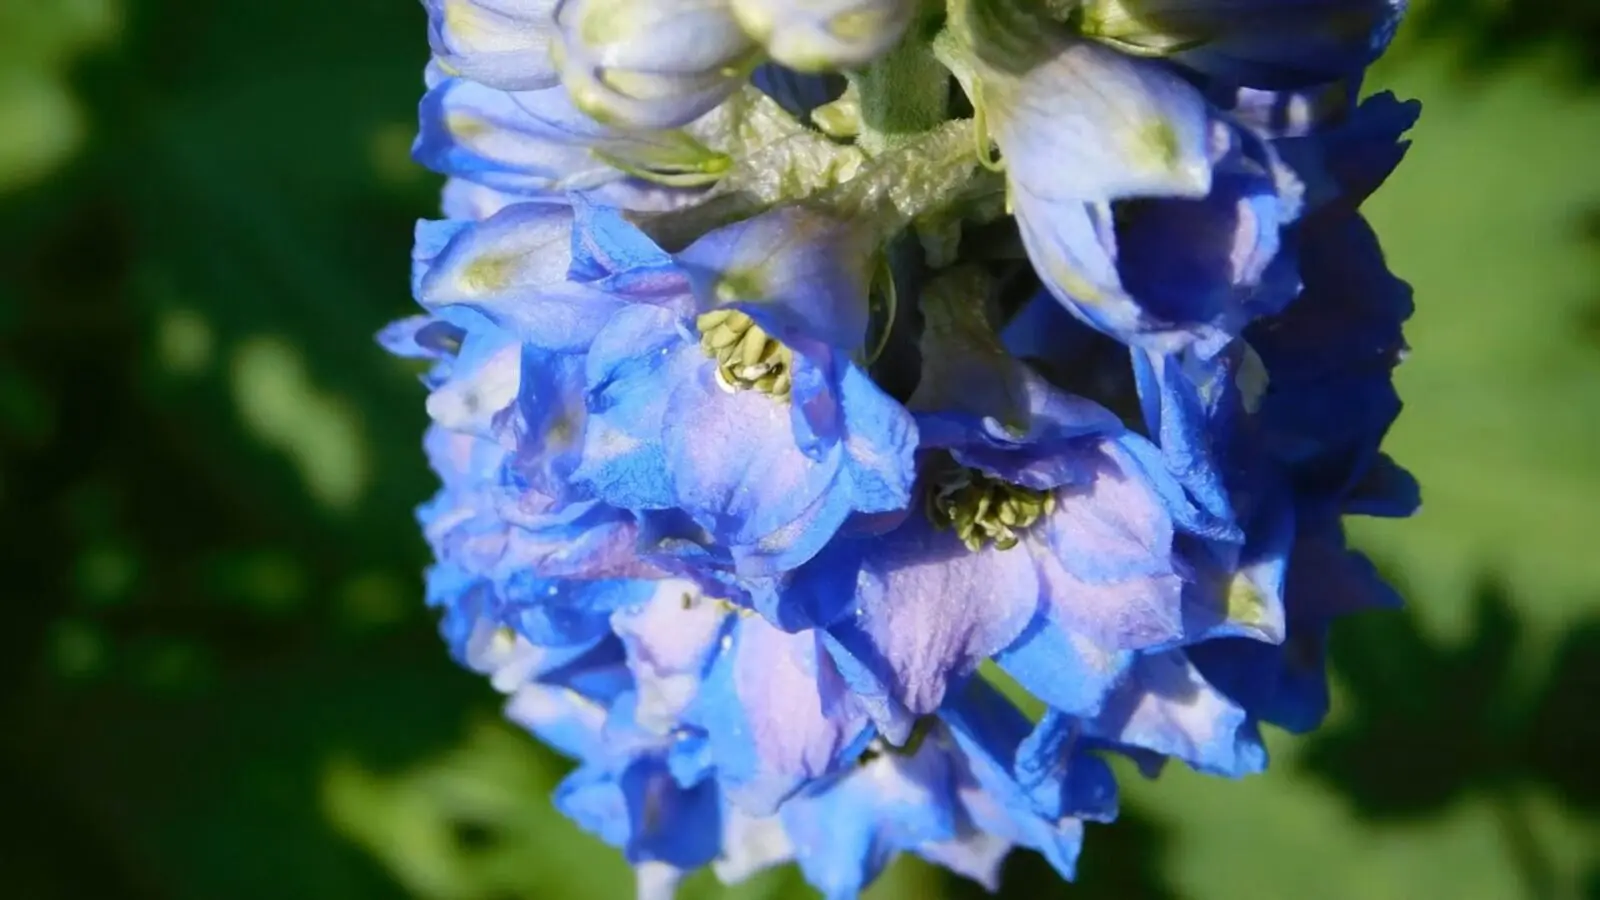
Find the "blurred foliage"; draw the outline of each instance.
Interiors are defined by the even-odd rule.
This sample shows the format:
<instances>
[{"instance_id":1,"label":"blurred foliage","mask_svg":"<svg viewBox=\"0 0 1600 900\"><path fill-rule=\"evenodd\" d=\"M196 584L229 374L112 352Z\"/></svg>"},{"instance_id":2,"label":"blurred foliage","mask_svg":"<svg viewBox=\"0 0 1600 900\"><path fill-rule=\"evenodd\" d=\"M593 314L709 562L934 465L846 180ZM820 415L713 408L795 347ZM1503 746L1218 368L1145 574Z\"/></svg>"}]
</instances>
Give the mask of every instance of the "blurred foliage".
<instances>
[{"instance_id":1,"label":"blurred foliage","mask_svg":"<svg viewBox=\"0 0 1600 900\"><path fill-rule=\"evenodd\" d=\"M1492 72L1553 51L1570 76L1586 83L1600 82L1600 57L1594 50L1600 43L1600 5L1587 0L1526 0L1512 3L1505 0L1457 0L1423 4L1410 24L1411 36L1423 40L1444 40L1451 43L1459 70L1472 74Z\"/></svg>"},{"instance_id":2,"label":"blurred foliage","mask_svg":"<svg viewBox=\"0 0 1600 900\"><path fill-rule=\"evenodd\" d=\"M67 67L81 53L106 41L118 29L120 0L9 0L0 6L0 37L6 52L0 56L0 121L6 124L0 131L0 192L42 177L78 148L85 136L85 114L67 82Z\"/></svg>"},{"instance_id":3,"label":"blurred foliage","mask_svg":"<svg viewBox=\"0 0 1600 900\"><path fill-rule=\"evenodd\" d=\"M40 900L248 900L252 898L474 900L627 895L632 881L613 853L553 814L547 795L567 765L497 720L493 693L447 661L418 598L424 554L410 511L432 488L417 445L424 416L411 370L376 351L371 333L408 309L406 261L412 220L432 212L438 183L406 162L425 49L422 12L411 0L0 0L0 524L10 611L0 646L0 868L5 895ZM1407 584L1410 610L1355 619L1335 634L1335 715L1309 739L1273 734L1274 770L1236 784L1175 771L1151 783L1129 776L1125 821L1090 829L1079 885L1059 886L1036 855L1018 854L1005 868L1006 896L1142 899L1600 897L1600 556L1590 549L1600 498L1600 216L1600 70L1592 53L1600 28L1593 3L1434 2L1421 9L1373 81L1427 102L1411 159L1368 209L1420 302L1400 383L1409 408L1389 447L1422 478L1428 505L1411 523L1358 523L1356 536ZM982 892L911 863L896 866L872 896L970 898ZM697 876L686 897L805 897L795 873L782 869L727 892Z\"/></svg>"}]
</instances>

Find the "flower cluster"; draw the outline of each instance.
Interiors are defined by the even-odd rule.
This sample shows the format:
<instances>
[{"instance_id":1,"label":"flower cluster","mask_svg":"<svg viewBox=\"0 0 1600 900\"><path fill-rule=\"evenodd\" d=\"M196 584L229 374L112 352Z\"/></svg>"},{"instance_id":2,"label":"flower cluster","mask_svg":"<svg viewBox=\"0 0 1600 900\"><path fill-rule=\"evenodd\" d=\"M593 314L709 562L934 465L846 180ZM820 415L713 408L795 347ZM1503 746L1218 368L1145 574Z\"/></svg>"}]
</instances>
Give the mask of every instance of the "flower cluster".
<instances>
[{"instance_id":1,"label":"flower cluster","mask_svg":"<svg viewBox=\"0 0 1600 900\"><path fill-rule=\"evenodd\" d=\"M789 860L828 898L852 898L898 853L912 853L992 887L1008 850L1031 847L1070 878L1085 824L1115 818L1114 754L1152 774L1169 759L1229 778L1263 769L1262 723L1309 730L1326 711L1321 642L1335 616L1395 601L1365 560L1345 546L1342 515L1408 515L1419 502L1414 481L1378 449L1400 406L1391 383L1411 302L1357 208L1399 162L1417 108L1382 94L1358 102L1361 73L1389 41L1404 0L427 0L433 50L416 157L446 176L445 219L418 226L412 284L423 312L384 331L384 346L427 365L428 455L444 486L419 514L436 557L426 588L455 656L509 694L508 716L579 763L555 793L558 809L626 854L645 892L669 894L678 874L710 864L725 881Z\"/></svg>"}]
</instances>

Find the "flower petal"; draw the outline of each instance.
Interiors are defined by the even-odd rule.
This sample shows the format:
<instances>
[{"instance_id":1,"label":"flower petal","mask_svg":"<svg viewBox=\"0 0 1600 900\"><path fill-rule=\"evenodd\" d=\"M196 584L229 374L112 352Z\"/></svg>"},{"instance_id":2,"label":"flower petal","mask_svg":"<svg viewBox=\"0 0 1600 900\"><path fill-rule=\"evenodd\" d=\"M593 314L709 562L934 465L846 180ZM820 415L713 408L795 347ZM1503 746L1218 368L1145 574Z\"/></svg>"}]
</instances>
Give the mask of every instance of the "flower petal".
<instances>
[{"instance_id":1,"label":"flower petal","mask_svg":"<svg viewBox=\"0 0 1600 900\"><path fill-rule=\"evenodd\" d=\"M1039 606L1041 586L1031 558L1024 549L999 550L991 546L975 552L968 550L952 532L934 530L924 517L914 514L896 531L875 540L859 576L854 614L829 628L830 645L850 686L868 703L885 738L895 745L906 741L915 717L938 710L949 686L975 671L980 662L1012 643L1030 622Z\"/></svg>"},{"instance_id":2,"label":"flower petal","mask_svg":"<svg viewBox=\"0 0 1600 900\"><path fill-rule=\"evenodd\" d=\"M1086 734L1176 758L1201 772L1235 778L1265 769L1266 751L1255 723L1238 704L1211 685L1182 651L1171 651L1141 656L1124 684L1110 697L1102 713L1086 723Z\"/></svg>"},{"instance_id":3,"label":"flower petal","mask_svg":"<svg viewBox=\"0 0 1600 900\"><path fill-rule=\"evenodd\" d=\"M767 566L792 568L814 555L845 520L853 503L842 447L826 448L818 459L808 456L798 447L788 406L755 390L731 391L718 386L710 359L701 366L672 387L662 433L663 452L673 485L675 502L736 553L773 558Z\"/></svg>"},{"instance_id":4,"label":"flower petal","mask_svg":"<svg viewBox=\"0 0 1600 900\"><path fill-rule=\"evenodd\" d=\"M1062 41L1049 59L1019 77L991 71L980 74L983 101L989 104L988 120L1006 161L1008 177L1015 191L1047 201L1103 201L1132 196L1202 196L1210 190L1209 149L1213 131L1205 101L1198 91L1159 65L1127 57L1091 41Z\"/></svg>"},{"instance_id":5,"label":"flower petal","mask_svg":"<svg viewBox=\"0 0 1600 900\"><path fill-rule=\"evenodd\" d=\"M557 85L559 78L550 60L550 48L555 32L553 15L556 0L423 0L429 16L429 35L435 59L452 73L503 90L523 90Z\"/></svg>"},{"instance_id":6,"label":"flower petal","mask_svg":"<svg viewBox=\"0 0 1600 900\"><path fill-rule=\"evenodd\" d=\"M677 727L693 700L712 661L730 613L715 602L699 596L696 584L680 580L668 580L658 583L652 597L639 607L624 608L611 616L611 624L627 649L630 667L637 681L638 702L634 715L641 728L665 734Z\"/></svg>"},{"instance_id":7,"label":"flower petal","mask_svg":"<svg viewBox=\"0 0 1600 900\"><path fill-rule=\"evenodd\" d=\"M707 733L720 780L730 800L751 815L770 815L790 795L807 783L853 763L871 735L869 722L849 697L827 653L823 652L814 633L790 634L777 630L757 616L743 616L702 689L694 717Z\"/></svg>"}]
</instances>

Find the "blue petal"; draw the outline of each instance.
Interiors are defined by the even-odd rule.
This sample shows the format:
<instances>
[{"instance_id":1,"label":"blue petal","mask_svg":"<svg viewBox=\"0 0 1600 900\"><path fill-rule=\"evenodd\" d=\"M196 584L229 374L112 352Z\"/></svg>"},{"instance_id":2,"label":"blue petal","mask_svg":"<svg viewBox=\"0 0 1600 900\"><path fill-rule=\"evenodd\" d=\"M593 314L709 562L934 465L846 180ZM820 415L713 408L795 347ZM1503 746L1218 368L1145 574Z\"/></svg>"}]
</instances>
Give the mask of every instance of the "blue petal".
<instances>
[{"instance_id":1,"label":"blue petal","mask_svg":"<svg viewBox=\"0 0 1600 900\"><path fill-rule=\"evenodd\" d=\"M1099 462L1093 480L1083 487L1058 491L1055 511L1036 524L1024 542L1036 564L1045 590L1045 609L1062 627L1084 636L1108 651L1139 649L1164 643L1182 633L1182 585L1173 556L1173 527L1167 511L1136 470L1131 471L1113 456Z\"/></svg>"},{"instance_id":2,"label":"blue petal","mask_svg":"<svg viewBox=\"0 0 1600 900\"><path fill-rule=\"evenodd\" d=\"M837 539L828 544L816 556L785 576L776 590L757 593L751 605L776 627L791 632L826 627L853 613L858 574L861 570L862 558L872 545L869 541Z\"/></svg>"},{"instance_id":3,"label":"blue petal","mask_svg":"<svg viewBox=\"0 0 1600 900\"><path fill-rule=\"evenodd\" d=\"M429 16L429 36L435 58L453 73L502 90L522 90L556 85L560 79L550 61L550 48L554 35L553 11L557 0L423 0Z\"/></svg>"},{"instance_id":4,"label":"blue petal","mask_svg":"<svg viewBox=\"0 0 1600 900\"><path fill-rule=\"evenodd\" d=\"M813 0L801 4L786 0L733 0L732 7L743 29L766 47L767 52L781 63L803 71L860 69L890 50L899 41L919 7L917 0Z\"/></svg>"},{"instance_id":5,"label":"blue petal","mask_svg":"<svg viewBox=\"0 0 1600 900\"><path fill-rule=\"evenodd\" d=\"M1133 661L1133 654L1125 651L1110 651L1097 645L1086 637L1069 631L1053 616L1039 615L1017 640L994 657L996 663L1031 694L1054 709L1076 715L1092 716L1102 708L1108 692L1119 682Z\"/></svg>"},{"instance_id":6,"label":"blue petal","mask_svg":"<svg viewBox=\"0 0 1600 900\"><path fill-rule=\"evenodd\" d=\"M621 305L621 300L594 288L567 281L572 216L570 207L530 202L509 207L485 221L460 230L426 268L419 281L418 300L434 312L462 308L474 310L531 345L554 350L583 350Z\"/></svg>"},{"instance_id":7,"label":"blue petal","mask_svg":"<svg viewBox=\"0 0 1600 900\"><path fill-rule=\"evenodd\" d=\"M449 220L478 220L485 219L513 204L526 201L528 196L500 191L460 177L448 177L441 193L441 210Z\"/></svg>"},{"instance_id":8,"label":"blue petal","mask_svg":"<svg viewBox=\"0 0 1600 900\"><path fill-rule=\"evenodd\" d=\"M720 780L730 800L748 813L759 816L772 814L786 798L808 783L852 764L872 735L869 724L850 696L814 633L790 634L777 630L758 617L742 617L726 651L718 659L706 681L692 717L706 732Z\"/></svg>"},{"instance_id":9,"label":"blue petal","mask_svg":"<svg viewBox=\"0 0 1600 900\"><path fill-rule=\"evenodd\" d=\"M863 696L885 738L896 745L905 741L916 717L936 710L944 700L948 687L974 672L981 662L1012 643L1023 632L1039 608L1042 590L1032 557L1023 548L968 550L951 531L935 531L924 516L913 515L895 532L872 541L857 579L854 614L828 628L831 649L852 689Z\"/></svg>"},{"instance_id":10,"label":"blue petal","mask_svg":"<svg viewBox=\"0 0 1600 900\"><path fill-rule=\"evenodd\" d=\"M525 343L522 355L518 404L520 415L516 467L518 482L520 502L512 509L501 508L508 518L516 519L521 512L547 498L554 505L575 499L569 475L579 463L587 417L585 390L585 359L577 353L549 353Z\"/></svg>"},{"instance_id":11,"label":"blue petal","mask_svg":"<svg viewBox=\"0 0 1600 900\"><path fill-rule=\"evenodd\" d=\"M754 873L793 860L793 848L779 816L755 817L743 813L737 807L725 805L723 816L724 829L722 854L713 864L713 871L724 885L732 886L744 881Z\"/></svg>"},{"instance_id":12,"label":"blue petal","mask_svg":"<svg viewBox=\"0 0 1600 900\"><path fill-rule=\"evenodd\" d=\"M853 898L881 872L897 852L957 839L960 824L956 807L954 766L949 751L930 738L912 756L884 753L811 792L794 797L779 812L805 879L827 898Z\"/></svg>"},{"instance_id":13,"label":"blue petal","mask_svg":"<svg viewBox=\"0 0 1600 900\"><path fill-rule=\"evenodd\" d=\"M649 582L630 580L581 581L543 578L530 571L520 570L501 579L495 587L504 604L504 615L520 634L536 645L568 645L596 640L609 633L609 616L616 610L642 602L651 595L654 586Z\"/></svg>"},{"instance_id":14,"label":"blue petal","mask_svg":"<svg viewBox=\"0 0 1600 900\"><path fill-rule=\"evenodd\" d=\"M1088 41L1063 41L1049 59L1018 78L997 72L979 73L994 137L1005 157L1009 181L1016 195L1020 220L1024 197L1050 202L1094 202L1132 196L1202 196L1210 190L1209 148L1211 124L1205 100L1198 91L1161 65L1134 59Z\"/></svg>"},{"instance_id":15,"label":"blue petal","mask_svg":"<svg viewBox=\"0 0 1600 900\"><path fill-rule=\"evenodd\" d=\"M712 231L678 254L676 259L689 274L702 310L731 307L743 310L779 342L821 341L848 354L860 349L867 335L868 291L876 245L859 228L805 207L788 205Z\"/></svg>"},{"instance_id":16,"label":"blue petal","mask_svg":"<svg viewBox=\"0 0 1600 900\"><path fill-rule=\"evenodd\" d=\"M904 509L910 502L915 473L915 454L918 444L917 428L910 414L857 367L848 364L840 380L838 394L845 431L843 448L849 468L852 507L859 512L874 513Z\"/></svg>"},{"instance_id":17,"label":"blue petal","mask_svg":"<svg viewBox=\"0 0 1600 900\"><path fill-rule=\"evenodd\" d=\"M631 515L594 501L580 501L516 522L507 522L505 549L494 570L500 578L508 580L528 572L537 572L541 577L591 581L627 579L654 579L662 572L639 556L637 526Z\"/></svg>"},{"instance_id":18,"label":"blue petal","mask_svg":"<svg viewBox=\"0 0 1600 900\"><path fill-rule=\"evenodd\" d=\"M448 219L443 221L419 220L415 226L412 254L411 281L413 294L420 294L422 279L433 266L436 259L461 232L471 227L473 222L463 219Z\"/></svg>"},{"instance_id":19,"label":"blue petal","mask_svg":"<svg viewBox=\"0 0 1600 900\"><path fill-rule=\"evenodd\" d=\"M651 598L638 607L625 608L611 615L611 624L627 649L630 667L637 681L638 700L634 715L640 727L665 734L677 726L699 690L704 676L712 662L731 613L713 601L699 596L693 583L671 580L658 583Z\"/></svg>"},{"instance_id":20,"label":"blue petal","mask_svg":"<svg viewBox=\"0 0 1600 900\"><path fill-rule=\"evenodd\" d=\"M687 870L709 863L718 853L721 831L719 802L715 783L709 780L689 788L679 787L659 758L641 756L617 770L591 764L577 770L557 787L554 798L557 808L602 840L622 849L629 862L662 861Z\"/></svg>"},{"instance_id":21,"label":"blue petal","mask_svg":"<svg viewBox=\"0 0 1600 900\"><path fill-rule=\"evenodd\" d=\"M571 260L569 249L573 215L569 205L551 202L524 202L505 208L482 222L425 222L417 229L417 258L425 260L417 292L423 305L442 305L475 301L513 289L549 287L564 282Z\"/></svg>"},{"instance_id":22,"label":"blue petal","mask_svg":"<svg viewBox=\"0 0 1600 900\"><path fill-rule=\"evenodd\" d=\"M1303 295L1282 315L1263 321L1248 334L1268 374L1268 389L1261 402L1262 446L1291 467L1291 476L1303 499L1324 504L1339 503L1379 461L1378 448L1401 404L1392 382L1392 372L1406 350L1401 326L1412 310L1410 287L1389 272L1371 229L1357 214L1319 216L1302 230L1300 246L1306 285Z\"/></svg>"},{"instance_id":23,"label":"blue petal","mask_svg":"<svg viewBox=\"0 0 1600 900\"><path fill-rule=\"evenodd\" d=\"M1019 750L1031 730L1026 719L994 690L975 678L941 713L965 761L964 785L961 794L966 811L978 828L1041 853L1064 878L1072 879L1081 845L1083 828L1081 819L1037 808L1034 797L1018 783L1012 770Z\"/></svg>"},{"instance_id":24,"label":"blue petal","mask_svg":"<svg viewBox=\"0 0 1600 900\"><path fill-rule=\"evenodd\" d=\"M1309 622L1292 628L1281 646L1251 640L1230 638L1207 641L1188 650L1191 660L1208 681L1233 698L1253 716L1295 733L1309 732L1319 726L1327 714L1329 701L1324 649L1326 627L1322 624Z\"/></svg>"},{"instance_id":25,"label":"blue petal","mask_svg":"<svg viewBox=\"0 0 1600 900\"><path fill-rule=\"evenodd\" d=\"M1243 543L1209 542L1194 549L1188 558L1194 567L1193 580L1185 589L1185 643L1204 642L1217 637L1244 637L1271 643L1282 642L1285 631L1284 583L1291 546L1294 542L1296 521L1290 495L1280 485L1264 489L1253 499L1256 509L1243 524L1246 537Z\"/></svg>"},{"instance_id":26,"label":"blue petal","mask_svg":"<svg viewBox=\"0 0 1600 900\"><path fill-rule=\"evenodd\" d=\"M1209 37L1194 48L1174 55L1179 62L1209 76L1262 88L1286 88L1324 83L1357 74L1384 52L1406 8L1406 0L1252 0L1213 0L1197 3L1187 0L1145 0L1139 4L1159 23L1160 10L1169 7L1184 30Z\"/></svg>"},{"instance_id":27,"label":"blue petal","mask_svg":"<svg viewBox=\"0 0 1600 900\"><path fill-rule=\"evenodd\" d=\"M1109 699L1103 712L1086 723L1086 733L1119 744L1152 751L1179 759L1203 773L1237 778L1266 768L1266 750L1255 723L1237 703L1210 684L1182 651L1169 651L1141 656L1126 681Z\"/></svg>"},{"instance_id":28,"label":"blue petal","mask_svg":"<svg viewBox=\"0 0 1600 900\"><path fill-rule=\"evenodd\" d=\"M675 267L672 257L615 209L599 204L579 200L574 203L576 226L572 233L573 278L583 281L599 281L609 276L636 270L650 271Z\"/></svg>"},{"instance_id":29,"label":"blue petal","mask_svg":"<svg viewBox=\"0 0 1600 900\"><path fill-rule=\"evenodd\" d=\"M773 63L765 63L754 69L751 78L752 84L779 104L783 109L803 122L814 109L831 102L841 96L845 88L845 78L836 74L808 74L796 72Z\"/></svg>"},{"instance_id":30,"label":"blue petal","mask_svg":"<svg viewBox=\"0 0 1600 900\"><path fill-rule=\"evenodd\" d=\"M521 347L510 333L491 328L467 333L451 369L451 377L428 395L426 406L429 416L442 427L489 440L509 443L514 440L510 431L516 411L515 405L521 384Z\"/></svg>"},{"instance_id":31,"label":"blue petal","mask_svg":"<svg viewBox=\"0 0 1600 900\"><path fill-rule=\"evenodd\" d=\"M674 490L674 501L732 550L737 561L752 574L767 574L793 568L816 554L844 521L855 504L844 448L834 445L813 459L799 448L789 407L758 391L727 391L716 383L713 364L702 356L702 364L672 386L662 433L664 456Z\"/></svg>"},{"instance_id":32,"label":"blue petal","mask_svg":"<svg viewBox=\"0 0 1600 900\"><path fill-rule=\"evenodd\" d=\"M1079 718L1051 710L1046 713L1033 730L1017 747L1014 768L1017 785L1027 793L1034 809L1046 819L1070 816L1101 822L1113 822L1118 812L1117 783L1110 767L1099 757L1082 752L1080 745L1082 729Z\"/></svg>"},{"instance_id":33,"label":"blue petal","mask_svg":"<svg viewBox=\"0 0 1600 900\"><path fill-rule=\"evenodd\" d=\"M1351 213L1391 174L1405 156L1410 142L1400 139L1416 122L1422 109L1418 101L1400 101L1392 93L1384 92L1366 98L1341 121L1330 123L1309 133L1275 141L1274 148L1306 184L1308 207L1315 210L1336 203L1343 212Z\"/></svg>"},{"instance_id":34,"label":"blue petal","mask_svg":"<svg viewBox=\"0 0 1600 900\"><path fill-rule=\"evenodd\" d=\"M606 713L603 706L565 687L532 684L520 688L507 703L505 714L510 721L529 731L562 754L575 759L591 758L601 753L604 747L601 736Z\"/></svg>"},{"instance_id":35,"label":"blue petal","mask_svg":"<svg viewBox=\"0 0 1600 900\"><path fill-rule=\"evenodd\" d=\"M1237 535L1236 516L1224 474L1228 461L1224 456L1236 430L1235 417L1244 413L1230 369L1222 358L1196 363L1188 354L1166 355L1134 350L1132 354L1136 379L1147 427L1159 446L1164 469L1176 479L1206 516L1199 533L1222 539Z\"/></svg>"},{"instance_id":36,"label":"blue petal","mask_svg":"<svg viewBox=\"0 0 1600 900\"><path fill-rule=\"evenodd\" d=\"M716 107L741 85L756 51L725 5L691 0L640 0L630 3L566 0L555 13L561 39L558 61L562 80L578 107L598 120L624 127L645 130L663 130L685 125Z\"/></svg>"},{"instance_id":37,"label":"blue petal","mask_svg":"<svg viewBox=\"0 0 1600 900\"><path fill-rule=\"evenodd\" d=\"M1116 338L1156 352L1175 353L1197 342L1216 347L1254 317L1279 311L1298 289L1292 256L1279 253L1279 230L1301 213L1301 185L1264 142L1246 130L1218 122L1206 162L1210 176L1203 191L1185 195L1126 199L1113 208L1108 200L1050 199L1018 189L1014 200L1024 243L1047 288L1078 317Z\"/></svg>"},{"instance_id":38,"label":"blue petal","mask_svg":"<svg viewBox=\"0 0 1600 900\"><path fill-rule=\"evenodd\" d=\"M678 317L669 310L643 305L624 307L598 335L588 354L586 375L590 393L582 462L571 477L611 505L627 509L663 509L676 504L661 438L672 384L689 376L706 362L702 353L683 335Z\"/></svg>"},{"instance_id":39,"label":"blue petal","mask_svg":"<svg viewBox=\"0 0 1600 900\"><path fill-rule=\"evenodd\" d=\"M418 162L442 174L466 178L489 187L518 194L558 196L562 191L594 188L623 177L623 173L591 155L589 143L547 126L516 101L516 96L463 79L447 78L434 85L423 98L419 117L421 126L412 154ZM560 98L560 88L551 88L552 96Z\"/></svg>"},{"instance_id":40,"label":"blue petal","mask_svg":"<svg viewBox=\"0 0 1600 900\"><path fill-rule=\"evenodd\" d=\"M386 350L393 354L404 358L439 361L451 359L459 347L464 334L462 329L428 315L418 315L395 321L384 327L376 337L378 343Z\"/></svg>"}]
</instances>

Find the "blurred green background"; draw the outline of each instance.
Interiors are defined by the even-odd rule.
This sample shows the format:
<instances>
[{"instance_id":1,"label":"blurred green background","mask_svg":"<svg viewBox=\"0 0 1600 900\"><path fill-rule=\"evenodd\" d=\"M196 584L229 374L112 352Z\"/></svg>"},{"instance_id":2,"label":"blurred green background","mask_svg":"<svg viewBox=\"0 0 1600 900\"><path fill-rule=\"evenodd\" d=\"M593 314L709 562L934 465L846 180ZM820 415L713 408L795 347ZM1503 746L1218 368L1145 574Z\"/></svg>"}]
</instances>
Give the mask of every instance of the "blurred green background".
<instances>
[{"instance_id":1,"label":"blurred green background","mask_svg":"<svg viewBox=\"0 0 1600 900\"><path fill-rule=\"evenodd\" d=\"M420 454L421 393L408 369L377 351L372 332L406 311L409 226L435 207L437 182L406 159L426 47L423 15L414 0L0 0L0 520L6 616L0 630L0 896L19 898L186 900L500 900L627 896L632 881L612 853L555 816L546 797L564 764L496 720L497 698L449 663L418 597L425 554L410 509L433 488ZM1106 898L1600 898L1600 176L1600 4L1437 0L1421 7L1372 81L1427 104L1410 159L1369 207L1397 270L1418 289L1412 354L1398 375L1408 409L1388 446L1424 483L1425 510L1412 522L1355 523L1357 538L1406 590L1410 610L1352 620L1335 635L1336 710L1324 731L1303 740L1274 735L1272 773L1233 784L1177 773L1129 785L1125 821L1091 830L1080 884L1060 887L1025 853L1006 868L1006 896ZM875 898L975 897L977 890L909 864L894 868ZM792 872L773 872L732 892L747 898L806 896ZM717 896L715 885L697 878L690 896Z\"/></svg>"}]
</instances>

